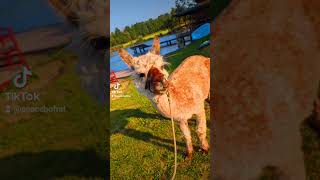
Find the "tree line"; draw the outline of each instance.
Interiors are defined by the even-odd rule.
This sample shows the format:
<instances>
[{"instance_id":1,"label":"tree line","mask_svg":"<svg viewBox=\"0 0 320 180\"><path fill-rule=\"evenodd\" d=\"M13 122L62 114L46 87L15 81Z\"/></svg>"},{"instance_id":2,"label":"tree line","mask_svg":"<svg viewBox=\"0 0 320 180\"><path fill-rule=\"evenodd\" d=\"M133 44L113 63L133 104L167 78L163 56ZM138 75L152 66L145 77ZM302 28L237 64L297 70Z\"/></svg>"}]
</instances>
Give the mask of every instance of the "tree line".
<instances>
[{"instance_id":1,"label":"tree line","mask_svg":"<svg viewBox=\"0 0 320 180\"><path fill-rule=\"evenodd\" d=\"M155 33L163 30L167 30L171 31L176 27L180 25L179 19L177 19L174 15L179 12L183 11L196 5L197 4L196 0L175 0L175 3L176 7L171 9L172 10L168 13L163 14L154 19L150 18L149 20L142 22L138 22L130 26L126 26L123 30L116 28L114 32L111 32L110 39L110 43L111 47L116 47L120 45L134 40L137 42L141 42L143 41L143 37L149 34ZM205 0L200 0L203 1Z\"/></svg>"},{"instance_id":2,"label":"tree line","mask_svg":"<svg viewBox=\"0 0 320 180\"><path fill-rule=\"evenodd\" d=\"M113 33L112 31L110 37L110 41L111 47L112 47L126 43L133 40L137 40L142 39L146 35L161 31L162 30L167 30L165 29L171 30L173 29L177 21L177 20L174 16L175 12L176 13L175 9L171 9L171 12L163 14L154 19L151 18L146 21L142 22L138 22L130 26L126 26L123 30L118 29L117 27Z\"/></svg>"}]
</instances>

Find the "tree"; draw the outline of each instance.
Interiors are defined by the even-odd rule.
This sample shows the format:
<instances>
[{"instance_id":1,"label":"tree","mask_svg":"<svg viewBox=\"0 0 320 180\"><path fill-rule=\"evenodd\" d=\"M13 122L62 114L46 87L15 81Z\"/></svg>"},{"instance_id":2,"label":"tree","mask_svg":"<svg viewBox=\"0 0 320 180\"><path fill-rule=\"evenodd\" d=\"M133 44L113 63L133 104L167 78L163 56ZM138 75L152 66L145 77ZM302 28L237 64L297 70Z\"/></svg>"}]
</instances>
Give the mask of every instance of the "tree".
<instances>
[{"instance_id":1,"label":"tree","mask_svg":"<svg viewBox=\"0 0 320 180\"><path fill-rule=\"evenodd\" d=\"M117 36L121 34L121 32L119 28L116 28L115 31L115 35Z\"/></svg>"},{"instance_id":2,"label":"tree","mask_svg":"<svg viewBox=\"0 0 320 180\"><path fill-rule=\"evenodd\" d=\"M179 12L184 11L184 10L192 7L196 5L196 2L193 0L175 0L176 8L178 13Z\"/></svg>"},{"instance_id":3,"label":"tree","mask_svg":"<svg viewBox=\"0 0 320 180\"><path fill-rule=\"evenodd\" d=\"M112 47L128 42L132 40L137 40L138 38L141 42L143 38L143 36L163 30L168 29L172 30L177 24L178 22L174 15L177 11L174 7L173 9L171 9L170 13L166 13L158 16L158 17L154 19L150 18L147 20L143 22L138 22L132 25L128 26L125 27L122 32L119 28L116 28L114 32L111 32L110 37L110 43ZM178 0L182 2L184 0ZM190 1L191 3L191 0L187 0Z\"/></svg>"}]
</instances>

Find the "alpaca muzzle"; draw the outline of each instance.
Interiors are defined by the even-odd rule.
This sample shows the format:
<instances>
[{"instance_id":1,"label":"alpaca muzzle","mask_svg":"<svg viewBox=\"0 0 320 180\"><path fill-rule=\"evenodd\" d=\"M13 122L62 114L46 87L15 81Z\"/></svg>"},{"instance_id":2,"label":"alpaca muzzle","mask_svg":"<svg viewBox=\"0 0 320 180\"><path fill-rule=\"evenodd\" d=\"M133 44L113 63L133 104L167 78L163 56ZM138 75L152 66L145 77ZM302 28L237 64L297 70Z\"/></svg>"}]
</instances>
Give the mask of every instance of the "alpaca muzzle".
<instances>
[{"instance_id":1,"label":"alpaca muzzle","mask_svg":"<svg viewBox=\"0 0 320 180\"><path fill-rule=\"evenodd\" d=\"M152 67L149 71L147 75L147 79L145 89L147 89L151 92L155 94L162 94L166 91L167 85L168 84L166 78L165 80L164 75L159 69Z\"/></svg>"}]
</instances>

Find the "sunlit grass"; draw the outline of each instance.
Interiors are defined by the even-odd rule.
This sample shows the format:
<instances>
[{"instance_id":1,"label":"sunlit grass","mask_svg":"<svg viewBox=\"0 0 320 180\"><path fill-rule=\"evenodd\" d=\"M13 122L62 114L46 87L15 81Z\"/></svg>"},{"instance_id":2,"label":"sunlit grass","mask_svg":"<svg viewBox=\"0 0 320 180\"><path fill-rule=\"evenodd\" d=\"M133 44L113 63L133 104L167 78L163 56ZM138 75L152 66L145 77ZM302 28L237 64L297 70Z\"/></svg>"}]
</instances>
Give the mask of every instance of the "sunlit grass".
<instances>
[{"instance_id":1,"label":"sunlit grass","mask_svg":"<svg viewBox=\"0 0 320 180\"><path fill-rule=\"evenodd\" d=\"M49 53L49 55L44 54L37 56L34 60L41 60L32 64L34 72L37 76L25 91L32 92L36 92L40 94L40 101L34 102L9 102L13 106L50 106L55 105L62 106L66 106L67 112L61 113L30 113L6 114L1 111L0 118L0 175L1 179L65 179L104 179L107 168L106 152L107 144L107 119L108 115L106 110L102 105L98 105L92 98L88 96L81 86L81 82L78 75L75 72L76 57L64 53L57 55ZM50 75L56 69L63 68L61 74L51 79L45 79L45 73ZM1 104L6 103L5 97L0 97Z\"/></svg>"},{"instance_id":2,"label":"sunlit grass","mask_svg":"<svg viewBox=\"0 0 320 180\"><path fill-rule=\"evenodd\" d=\"M121 98L111 101L111 110L110 114L111 128L110 160L111 166L111 179L167 179L171 177L173 170L174 157L171 124L170 120L163 117L158 113L147 98L139 94L131 81L125 92L131 96L130 98ZM184 157L186 148L184 138L178 126L176 126L176 131L178 151L178 164L177 179L209 179L210 155L204 155L200 152L196 152L192 161L185 160ZM204 54L208 55L208 48L201 50L196 49L205 39L202 39L185 48L170 55L167 60L171 63L170 69L172 70L178 66L185 58L193 54ZM189 124L192 132L195 149L197 151L200 145L195 132L196 119L192 119ZM210 126L209 113L209 105L206 104L208 127ZM208 138L210 134L210 130L208 130Z\"/></svg>"}]
</instances>

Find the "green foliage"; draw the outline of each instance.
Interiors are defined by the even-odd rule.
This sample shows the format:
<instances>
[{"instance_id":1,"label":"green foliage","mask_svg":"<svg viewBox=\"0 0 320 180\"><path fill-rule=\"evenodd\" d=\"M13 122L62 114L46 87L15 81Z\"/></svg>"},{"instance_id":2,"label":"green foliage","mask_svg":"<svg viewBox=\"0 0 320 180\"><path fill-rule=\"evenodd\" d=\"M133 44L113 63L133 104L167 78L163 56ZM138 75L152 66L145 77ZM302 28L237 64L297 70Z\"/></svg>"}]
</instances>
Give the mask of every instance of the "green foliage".
<instances>
[{"instance_id":1,"label":"green foliage","mask_svg":"<svg viewBox=\"0 0 320 180\"><path fill-rule=\"evenodd\" d=\"M175 0L176 8L178 12L183 11L194 6L195 4L196 6L196 2L193 0Z\"/></svg>"},{"instance_id":2,"label":"green foliage","mask_svg":"<svg viewBox=\"0 0 320 180\"><path fill-rule=\"evenodd\" d=\"M231 1L232 0L212 0L211 3L212 4L211 7L212 7L211 14L212 12L211 17L213 17L213 21L228 5L229 5Z\"/></svg>"},{"instance_id":3,"label":"green foliage","mask_svg":"<svg viewBox=\"0 0 320 180\"><path fill-rule=\"evenodd\" d=\"M150 18L146 21L142 22L138 22L130 26L126 26L122 31L118 28L116 28L114 32L111 32L110 42L111 46L112 47L129 42L130 41L138 39L141 35L141 37L145 36L149 34L155 33L162 30L168 29L172 29L176 24L176 18L172 17L176 10L172 9L170 13L166 13L159 16L155 19Z\"/></svg>"}]
</instances>

